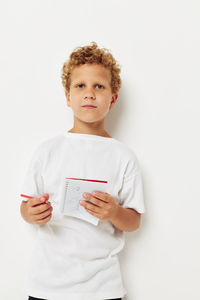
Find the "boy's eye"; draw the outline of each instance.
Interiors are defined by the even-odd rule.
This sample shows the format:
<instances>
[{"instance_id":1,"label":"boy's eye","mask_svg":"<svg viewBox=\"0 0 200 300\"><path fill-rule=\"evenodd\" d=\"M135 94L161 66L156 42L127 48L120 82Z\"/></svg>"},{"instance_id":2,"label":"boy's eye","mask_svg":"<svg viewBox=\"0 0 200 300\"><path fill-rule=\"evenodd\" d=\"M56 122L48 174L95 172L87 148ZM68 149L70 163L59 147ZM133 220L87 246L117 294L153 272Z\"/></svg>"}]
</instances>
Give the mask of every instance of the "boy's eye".
<instances>
[{"instance_id":1,"label":"boy's eye","mask_svg":"<svg viewBox=\"0 0 200 300\"><path fill-rule=\"evenodd\" d=\"M78 84L77 87L84 85L82 84Z\"/></svg>"},{"instance_id":2,"label":"boy's eye","mask_svg":"<svg viewBox=\"0 0 200 300\"><path fill-rule=\"evenodd\" d=\"M104 87L100 84L95 85L98 86L99 86L103 88Z\"/></svg>"},{"instance_id":3,"label":"boy's eye","mask_svg":"<svg viewBox=\"0 0 200 300\"><path fill-rule=\"evenodd\" d=\"M94 86L99 86L102 90L103 86L101 84L97 84ZM80 87L81 85L81 87L85 84L78 84L77 87Z\"/></svg>"}]
</instances>

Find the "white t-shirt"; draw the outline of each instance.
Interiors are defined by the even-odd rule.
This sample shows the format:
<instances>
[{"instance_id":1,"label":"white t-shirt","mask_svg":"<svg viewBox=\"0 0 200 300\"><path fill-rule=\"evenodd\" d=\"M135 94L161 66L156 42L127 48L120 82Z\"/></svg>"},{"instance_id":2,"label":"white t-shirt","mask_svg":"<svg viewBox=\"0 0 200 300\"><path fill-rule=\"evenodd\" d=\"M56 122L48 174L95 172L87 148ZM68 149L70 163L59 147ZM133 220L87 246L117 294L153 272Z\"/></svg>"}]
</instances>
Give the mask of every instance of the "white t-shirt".
<instances>
[{"instance_id":1,"label":"white t-shirt","mask_svg":"<svg viewBox=\"0 0 200 300\"><path fill-rule=\"evenodd\" d=\"M37 226L37 236L25 281L25 288L28 295L49 300L99 300L123 297L127 292L123 285L119 261L117 254L124 248L124 232L116 228L110 221L100 219L97 226L79 218L66 216L61 213L58 207L60 197L59 188L63 178L85 178L108 181L107 192L114 197L117 203L126 208L132 208L141 214L145 212L141 172L136 155L129 147L114 138L104 137L96 135L66 132L50 139L43 141L34 152L26 173L22 187L21 194L25 194L38 197L47 192L53 208L51 220L43 225L34 224L30 226Z\"/></svg>"}]
</instances>

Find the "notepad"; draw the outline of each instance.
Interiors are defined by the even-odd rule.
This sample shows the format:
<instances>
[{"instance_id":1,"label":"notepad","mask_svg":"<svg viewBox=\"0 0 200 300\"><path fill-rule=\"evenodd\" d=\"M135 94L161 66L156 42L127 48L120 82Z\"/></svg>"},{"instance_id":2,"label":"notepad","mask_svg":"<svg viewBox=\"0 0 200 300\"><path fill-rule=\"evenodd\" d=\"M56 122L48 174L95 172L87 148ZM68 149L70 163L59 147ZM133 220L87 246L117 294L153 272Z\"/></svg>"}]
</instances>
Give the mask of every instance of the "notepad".
<instances>
[{"instance_id":1,"label":"notepad","mask_svg":"<svg viewBox=\"0 0 200 300\"><path fill-rule=\"evenodd\" d=\"M92 194L93 191L97 191L105 193L107 192L107 181L97 180L91 179L69 178L65 178L63 181L61 193L61 199L59 207L61 212L65 215L79 218L91 223L97 226L99 221L99 218L90 214L84 207L80 205L79 201L82 200L92 204L91 202L86 199L82 196L84 192L91 194Z\"/></svg>"}]
</instances>

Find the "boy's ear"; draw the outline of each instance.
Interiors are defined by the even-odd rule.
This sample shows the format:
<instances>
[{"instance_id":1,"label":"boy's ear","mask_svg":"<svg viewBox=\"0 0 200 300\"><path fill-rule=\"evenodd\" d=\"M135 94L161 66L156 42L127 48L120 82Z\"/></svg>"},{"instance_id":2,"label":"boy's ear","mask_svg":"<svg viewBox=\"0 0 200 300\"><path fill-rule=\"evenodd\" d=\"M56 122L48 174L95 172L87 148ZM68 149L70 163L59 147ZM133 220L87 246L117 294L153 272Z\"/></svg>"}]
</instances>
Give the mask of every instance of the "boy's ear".
<instances>
[{"instance_id":1,"label":"boy's ear","mask_svg":"<svg viewBox=\"0 0 200 300\"><path fill-rule=\"evenodd\" d=\"M112 100L110 104L110 109L114 106L117 99L118 98L118 94L116 93L112 95Z\"/></svg>"},{"instance_id":2,"label":"boy's ear","mask_svg":"<svg viewBox=\"0 0 200 300\"><path fill-rule=\"evenodd\" d=\"M71 106L70 99L70 95L69 91L66 91L65 89L65 93L67 101L67 105L70 106Z\"/></svg>"}]
</instances>

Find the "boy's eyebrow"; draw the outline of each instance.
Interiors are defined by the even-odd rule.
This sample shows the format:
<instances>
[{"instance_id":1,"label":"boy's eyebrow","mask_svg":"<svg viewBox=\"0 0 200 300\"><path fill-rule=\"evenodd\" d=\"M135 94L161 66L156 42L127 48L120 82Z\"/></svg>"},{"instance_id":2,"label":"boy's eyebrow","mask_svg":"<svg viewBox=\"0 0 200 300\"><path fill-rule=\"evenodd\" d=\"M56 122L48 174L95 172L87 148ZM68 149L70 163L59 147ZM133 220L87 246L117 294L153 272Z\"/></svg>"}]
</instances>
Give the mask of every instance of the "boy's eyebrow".
<instances>
[{"instance_id":1,"label":"boy's eyebrow","mask_svg":"<svg viewBox=\"0 0 200 300\"><path fill-rule=\"evenodd\" d=\"M104 80L100 79L101 80L95 80L95 82L93 84L97 85L95 84L101 84L106 85L106 82ZM80 79L81 80L76 80L73 82L71 83L75 85L79 83L85 83L85 81Z\"/></svg>"}]
</instances>

